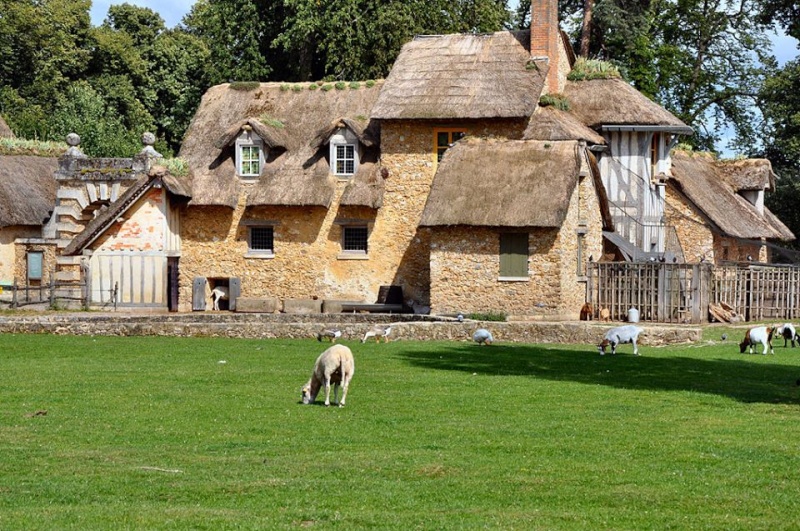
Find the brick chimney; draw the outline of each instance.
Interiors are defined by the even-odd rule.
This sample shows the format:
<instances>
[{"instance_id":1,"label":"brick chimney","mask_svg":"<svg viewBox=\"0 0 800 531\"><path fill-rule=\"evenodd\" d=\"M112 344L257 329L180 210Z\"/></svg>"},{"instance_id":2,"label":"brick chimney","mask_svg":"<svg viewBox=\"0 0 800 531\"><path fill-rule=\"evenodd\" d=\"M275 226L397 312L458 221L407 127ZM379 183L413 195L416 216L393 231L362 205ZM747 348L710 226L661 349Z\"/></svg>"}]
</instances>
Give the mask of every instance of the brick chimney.
<instances>
[{"instance_id":1,"label":"brick chimney","mask_svg":"<svg viewBox=\"0 0 800 531\"><path fill-rule=\"evenodd\" d=\"M558 69L559 57L560 32L558 21L558 0L531 0L531 58L535 60L547 59L549 67L544 89L544 93L560 93Z\"/></svg>"}]
</instances>

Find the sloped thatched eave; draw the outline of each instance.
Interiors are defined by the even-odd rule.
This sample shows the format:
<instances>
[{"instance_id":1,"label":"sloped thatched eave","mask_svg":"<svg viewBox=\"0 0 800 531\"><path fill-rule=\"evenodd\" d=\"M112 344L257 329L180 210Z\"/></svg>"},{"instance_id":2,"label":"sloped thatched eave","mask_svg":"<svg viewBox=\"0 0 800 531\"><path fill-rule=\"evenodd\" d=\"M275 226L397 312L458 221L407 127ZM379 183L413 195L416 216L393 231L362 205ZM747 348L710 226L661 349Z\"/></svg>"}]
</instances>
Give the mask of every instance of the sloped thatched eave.
<instances>
[{"instance_id":1,"label":"sloped thatched eave","mask_svg":"<svg viewBox=\"0 0 800 531\"><path fill-rule=\"evenodd\" d=\"M572 194L577 184L581 165L580 154L581 146L576 142L503 141L472 139L464 139L448 150L440 163L419 226L443 226L532 227L560 228L566 216Z\"/></svg>"}]
</instances>

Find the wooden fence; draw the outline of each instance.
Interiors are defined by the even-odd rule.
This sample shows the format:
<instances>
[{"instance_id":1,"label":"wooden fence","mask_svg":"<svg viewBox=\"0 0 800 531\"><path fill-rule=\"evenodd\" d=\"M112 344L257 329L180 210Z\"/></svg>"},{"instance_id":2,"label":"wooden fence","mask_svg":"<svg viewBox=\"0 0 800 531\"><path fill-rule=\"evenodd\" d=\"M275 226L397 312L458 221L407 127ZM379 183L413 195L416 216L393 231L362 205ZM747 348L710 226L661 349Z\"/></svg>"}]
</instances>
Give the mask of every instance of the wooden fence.
<instances>
[{"instance_id":1,"label":"wooden fence","mask_svg":"<svg viewBox=\"0 0 800 531\"><path fill-rule=\"evenodd\" d=\"M595 311L607 307L613 320L626 320L630 307L638 310L640 320L667 323L701 323L709 320L709 304L727 303L744 321L779 320L792 320L800 316L800 266L738 264L717 266L709 264L686 264L651 262L641 263L589 263L589 280L587 288L587 300L594 305Z\"/></svg>"},{"instance_id":2,"label":"wooden fence","mask_svg":"<svg viewBox=\"0 0 800 531\"><path fill-rule=\"evenodd\" d=\"M46 305L51 309L74 307L88 308L90 301L89 293L85 282L59 282L51 281L50 283L30 284L10 284L0 285L1 300L6 303L12 308L34 305ZM118 284L115 284L112 289L103 291L102 307L113 307L116 311L118 298Z\"/></svg>"}]
</instances>

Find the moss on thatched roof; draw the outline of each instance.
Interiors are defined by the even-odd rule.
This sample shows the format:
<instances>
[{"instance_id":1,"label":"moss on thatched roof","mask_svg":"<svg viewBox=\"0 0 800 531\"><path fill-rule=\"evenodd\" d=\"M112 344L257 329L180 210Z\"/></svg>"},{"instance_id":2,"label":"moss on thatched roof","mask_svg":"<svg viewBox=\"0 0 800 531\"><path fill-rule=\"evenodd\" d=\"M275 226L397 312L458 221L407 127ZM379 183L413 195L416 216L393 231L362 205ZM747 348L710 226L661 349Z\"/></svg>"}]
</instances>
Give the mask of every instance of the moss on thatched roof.
<instances>
[{"instance_id":1,"label":"moss on thatched roof","mask_svg":"<svg viewBox=\"0 0 800 531\"><path fill-rule=\"evenodd\" d=\"M500 32L489 34L463 34L419 37L404 45L386 81L372 116L381 119L451 119L518 118L530 116L534 111L543 86L547 68L546 62L530 62L530 31L516 32Z\"/></svg>"},{"instance_id":2,"label":"moss on thatched roof","mask_svg":"<svg viewBox=\"0 0 800 531\"><path fill-rule=\"evenodd\" d=\"M582 140L592 144L605 144L604 138L594 131L583 124L572 115L553 106L539 107L531 118L523 135L523 139L530 140L554 141L565 140Z\"/></svg>"},{"instance_id":3,"label":"moss on thatched roof","mask_svg":"<svg viewBox=\"0 0 800 531\"><path fill-rule=\"evenodd\" d=\"M19 225L41 226L50 215L55 205L57 185L54 174L58 167L58 159L35 156L0 156L0 227Z\"/></svg>"},{"instance_id":4,"label":"moss on thatched roof","mask_svg":"<svg viewBox=\"0 0 800 531\"><path fill-rule=\"evenodd\" d=\"M249 91L233 90L226 84L213 87L206 92L185 137L180 154L188 163L192 182L192 205L215 205L235 207L242 184L236 174L234 150L225 139L234 138L245 122L258 134L259 128L267 138L262 137L268 145L280 146L286 150L267 163L258 181L248 187L247 205L309 205L328 206L332 200L335 182L331 179L325 148L312 146L314 141L335 122L342 121L349 124L361 124L360 117L369 117L383 82L378 82L369 88L363 87L356 90L281 90L281 83L264 83ZM368 124L361 128L365 139L368 128L372 139L379 138L378 124ZM281 123L282 128L264 123L262 116L270 116L270 123Z\"/></svg>"},{"instance_id":5,"label":"moss on thatched roof","mask_svg":"<svg viewBox=\"0 0 800 531\"><path fill-rule=\"evenodd\" d=\"M739 238L754 239L765 238L784 241L793 240L795 235L766 208L763 216L728 183L724 175L723 163L719 162L713 155L705 153L691 153L683 151L672 151L672 176L668 182L680 191L715 224L723 234Z\"/></svg>"},{"instance_id":6,"label":"moss on thatched roof","mask_svg":"<svg viewBox=\"0 0 800 531\"><path fill-rule=\"evenodd\" d=\"M420 222L420 226L448 226L457 225L503 227L560 227L565 219L572 194L578 181L581 166L582 148L578 142L507 141L466 137L448 150L440 163Z\"/></svg>"},{"instance_id":7,"label":"moss on thatched roof","mask_svg":"<svg viewBox=\"0 0 800 531\"><path fill-rule=\"evenodd\" d=\"M595 79L582 81L571 81L567 82L564 92L570 103L572 112L581 122L596 130L604 126L655 126L667 128L679 134L691 134L692 130L679 119L661 106L649 99L622 79Z\"/></svg>"}]
</instances>

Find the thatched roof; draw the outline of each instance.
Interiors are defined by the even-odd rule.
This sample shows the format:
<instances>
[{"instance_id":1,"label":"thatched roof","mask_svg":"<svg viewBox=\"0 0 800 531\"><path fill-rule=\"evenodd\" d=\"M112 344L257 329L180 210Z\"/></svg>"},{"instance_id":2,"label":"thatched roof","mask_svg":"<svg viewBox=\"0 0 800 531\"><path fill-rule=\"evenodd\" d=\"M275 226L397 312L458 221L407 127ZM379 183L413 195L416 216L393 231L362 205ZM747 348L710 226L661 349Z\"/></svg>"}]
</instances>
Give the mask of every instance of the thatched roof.
<instances>
[{"instance_id":1,"label":"thatched roof","mask_svg":"<svg viewBox=\"0 0 800 531\"><path fill-rule=\"evenodd\" d=\"M0 227L19 225L39 226L43 225L55 207L57 185L54 174L58 167L58 159L49 157L25 156L0 156Z\"/></svg>"},{"instance_id":2,"label":"thatched roof","mask_svg":"<svg viewBox=\"0 0 800 531\"><path fill-rule=\"evenodd\" d=\"M256 118L247 118L233 125L218 138L214 145L217 149L221 149L232 144L240 134L243 128L249 127L260 137L269 148L280 147L285 148L288 142L282 128L273 126L268 126L264 124Z\"/></svg>"},{"instance_id":3,"label":"thatched roof","mask_svg":"<svg viewBox=\"0 0 800 531\"><path fill-rule=\"evenodd\" d=\"M720 161L718 166L723 177L727 183L733 187L735 191L746 190L762 190L775 191L775 175L772 170L771 162L766 159L743 159L741 160L730 160Z\"/></svg>"},{"instance_id":4,"label":"thatched roof","mask_svg":"<svg viewBox=\"0 0 800 531\"><path fill-rule=\"evenodd\" d=\"M329 143L332 136L337 133L340 129L348 129L356 136L360 143L366 147L372 147L379 144L379 137L380 131L377 126L377 122L356 121L348 118L341 118L335 120L319 131L310 144L313 149L317 149Z\"/></svg>"},{"instance_id":5,"label":"thatched roof","mask_svg":"<svg viewBox=\"0 0 800 531\"><path fill-rule=\"evenodd\" d=\"M220 205L234 208L243 185L236 174L234 148L229 145L244 124L250 125L257 134L260 129L267 138L261 137L268 145L281 146L281 150L273 150L258 181L248 185L247 205L315 205L328 207L333 198L335 181L330 174L326 148L320 142L320 132L329 131L331 124L341 122L352 128L366 141L374 143L379 136L378 125L368 123L372 108L383 82L378 82L372 87L338 90L309 90L307 85L291 87L277 83L263 83L251 90L238 90L226 84L213 87L206 92L185 137L180 154L189 164L192 196L191 205Z\"/></svg>"},{"instance_id":6,"label":"thatched roof","mask_svg":"<svg viewBox=\"0 0 800 531\"><path fill-rule=\"evenodd\" d=\"M571 196L578 181L582 152L579 143L573 141L559 142L485 140L466 137L448 150L440 163L420 222L420 226L441 226L456 225L506 227L560 227L566 217Z\"/></svg>"},{"instance_id":7,"label":"thatched roof","mask_svg":"<svg viewBox=\"0 0 800 531\"><path fill-rule=\"evenodd\" d=\"M370 162L361 164L357 173L350 181L344 191L339 204L346 206L362 206L377 209L381 207L385 187L384 182L388 175L388 170L379 166L379 164Z\"/></svg>"},{"instance_id":8,"label":"thatched roof","mask_svg":"<svg viewBox=\"0 0 800 531\"><path fill-rule=\"evenodd\" d=\"M604 138L594 131L583 124L571 114L551 106L538 108L531 118L523 135L523 139L530 140L554 141L569 140L583 140L590 144L605 144Z\"/></svg>"},{"instance_id":9,"label":"thatched roof","mask_svg":"<svg viewBox=\"0 0 800 531\"><path fill-rule=\"evenodd\" d=\"M723 234L739 238L752 239L764 238L782 240L793 240L795 235L782 223L765 207L765 215L760 215L756 208L735 191L726 181L721 170L722 163L718 162L713 155L701 153L690 153L682 151L674 151L672 155L672 176L668 182L682 192L696 207L700 209Z\"/></svg>"},{"instance_id":10,"label":"thatched roof","mask_svg":"<svg viewBox=\"0 0 800 531\"><path fill-rule=\"evenodd\" d=\"M0 118L0 138L15 138L13 132L10 128L5 121L1 115Z\"/></svg>"},{"instance_id":11,"label":"thatched roof","mask_svg":"<svg viewBox=\"0 0 800 531\"><path fill-rule=\"evenodd\" d=\"M530 63L530 31L506 32L487 34L461 34L418 37L404 45L386 81L372 115L378 119L452 119L517 118L528 117L534 112L544 83L547 66L544 62Z\"/></svg>"},{"instance_id":12,"label":"thatched roof","mask_svg":"<svg viewBox=\"0 0 800 531\"><path fill-rule=\"evenodd\" d=\"M583 123L596 130L604 126L651 126L663 128L679 134L692 134L692 129L665 109L645 96L621 78L568 81L564 93L570 104L570 111Z\"/></svg>"}]
</instances>

